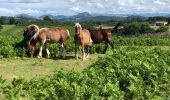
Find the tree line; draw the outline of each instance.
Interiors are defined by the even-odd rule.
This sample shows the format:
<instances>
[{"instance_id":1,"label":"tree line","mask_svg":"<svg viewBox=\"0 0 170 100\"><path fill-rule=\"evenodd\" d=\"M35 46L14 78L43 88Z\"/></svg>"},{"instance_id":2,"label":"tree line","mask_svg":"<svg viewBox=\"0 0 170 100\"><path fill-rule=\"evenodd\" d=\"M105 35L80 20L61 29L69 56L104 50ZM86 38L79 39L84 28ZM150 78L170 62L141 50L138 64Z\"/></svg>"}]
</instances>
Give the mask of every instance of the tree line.
<instances>
[{"instance_id":1,"label":"tree line","mask_svg":"<svg viewBox=\"0 0 170 100\"><path fill-rule=\"evenodd\" d=\"M131 17L124 18L124 20L120 21L119 22L123 24L124 30L120 32L126 35L147 34L146 33L164 32L168 31L169 27L167 26L161 26L156 30L150 27L150 24L156 21L167 21L169 25L170 23L170 17L150 17L146 18L146 17L135 16L131 16ZM32 19L21 17L7 17L3 16L1 17L0 18L0 31L3 27L2 26L3 24L7 24L14 25L12 24L19 25L24 25L24 26L28 25L32 23L43 26L48 25L54 26L55 25L66 25L64 24L70 25L74 25L74 22L70 21L66 22L62 22L51 19L49 16L46 16L42 19ZM85 28L89 29L93 29L95 28L94 26L104 25L108 26L112 26L117 25L115 24L119 21L113 20L110 21L105 22L99 21L90 21L82 22L82 26Z\"/></svg>"}]
</instances>

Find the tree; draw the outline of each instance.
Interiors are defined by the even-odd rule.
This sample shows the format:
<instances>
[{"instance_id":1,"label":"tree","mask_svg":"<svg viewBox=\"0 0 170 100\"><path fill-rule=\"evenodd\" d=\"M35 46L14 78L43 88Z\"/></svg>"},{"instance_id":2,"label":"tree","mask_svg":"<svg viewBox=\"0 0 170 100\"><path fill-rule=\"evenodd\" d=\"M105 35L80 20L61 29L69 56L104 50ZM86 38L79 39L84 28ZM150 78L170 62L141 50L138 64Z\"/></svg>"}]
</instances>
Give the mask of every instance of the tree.
<instances>
[{"instance_id":1,"label":"tree","mask_svg":"<svg viewBox=\"0 0 170 100\"><path fill-rule=\"evenodd\" d=\"M153 31L153 29L151 28L149 23L147 22L139 22L141 23L135 22L131 22L133 23L129 23L125 25L124 29L125 31L123 32L127 35L132 35L141 34L152 33Z\"/></svg>"},{"instance_id":2,"label":"tree","mask_svg":"<svg viewBox=\"0 0 170 100\"><path fill-rule=\"evenodd\" d=\"M15 24L16 22L14 18L12 18L14 17L10 18L9 23L10 24Z\"/></svg>"},{"instance_id":3,"label":"tree","mask_svg":"<svg viewBox=\"0 0 170 100\"><path fill-rule=\"evenodd\" d=\"M139 29L140 31L140 24L136 22L131 22L133 23L126 24L124 28L125 31L123 32L127 35L132 35L139 34L140 33Z\"/></svg>"},{"instance_id":4,"label":"tree","mask_svg":"<svg viewBox=\"0 0 170 100\"><path fill-rule=\"evenodd\" d=\"M0 19L0 24L3 25L5 23L5 19L7 19L3 16L1 16Z\"/></svg>"},{"instance_id":5,"label":"tree","mask_svg":"<svg viewBox=\"0 0 170 100\"><path fill-rule=\"evenodd\" d=\"M48 16L45 16L43 19L43 20L48 22L53 20Z\"/></svg>"},{"instance_id":6,"label":"tree","mask_svg":"<svg viewBox=\"0 0 170 100\"><path fill-rule=\"evenodd\" d=\"M143 23L141 23L140 28L141 26L140 30L140 34L149 33L153 32L153 30L150 26L149 23L145 22Z\"/></svg>"},{"instance_id":7,"label":"tree","mask_svg":"<svg viewBox=\"0 0 170 100\"><path fill-rule=\"evenodd\" d=\"M1 24L0 25L0 32L2 28L3 28Z\"/></svg>"}]
</instances>

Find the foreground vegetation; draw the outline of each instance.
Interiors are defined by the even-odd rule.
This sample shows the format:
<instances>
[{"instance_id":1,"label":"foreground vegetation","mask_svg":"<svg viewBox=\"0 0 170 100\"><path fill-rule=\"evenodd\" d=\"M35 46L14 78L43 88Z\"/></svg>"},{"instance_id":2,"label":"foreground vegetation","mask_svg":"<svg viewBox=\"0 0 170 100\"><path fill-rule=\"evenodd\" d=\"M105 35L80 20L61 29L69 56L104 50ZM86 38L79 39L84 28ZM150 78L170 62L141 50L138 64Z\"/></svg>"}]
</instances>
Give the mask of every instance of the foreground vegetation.
<instances>
[{"instance_id":1,"label":"foreground vegetation","mask_svg":"<svg viewBox=\"0 0 170 100\"><path fill-rule=\"evenodd\" d=\"M53 99L51 100L60 99L119 99L170 99L169 95L170 91L169 86L170 88L170 64L169 62L170 58L170 54L169 49L163 49L159 47L154 48L138 47L121 47L113 50L113 55L98 59L98 61L93 64L88 68L81 72L67 71L61 69L54 72L54 75L45 77L40 79L32 79L28 81L24 79L14 79L10 84L6 85L6 81L1 78L0 81L0 93L1 97L9 99Z\"/></svg>"}]
</instances>

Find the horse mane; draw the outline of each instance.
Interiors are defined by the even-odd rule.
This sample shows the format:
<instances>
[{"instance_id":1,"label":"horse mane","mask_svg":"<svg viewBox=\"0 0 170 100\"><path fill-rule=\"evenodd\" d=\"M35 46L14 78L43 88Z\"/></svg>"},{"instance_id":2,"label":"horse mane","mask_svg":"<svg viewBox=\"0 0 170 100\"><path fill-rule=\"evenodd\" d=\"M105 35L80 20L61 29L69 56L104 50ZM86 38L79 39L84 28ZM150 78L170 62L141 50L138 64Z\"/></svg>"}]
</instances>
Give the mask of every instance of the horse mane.
<instances>
[{"instance_id":1,"label":"horse mane","mask_svg":"<svg viewBox=\"0 0 170 100\"><path fill-rule=\"evenodd\" d=\"M39 34L40 29L39 28L37 25L33 24L32 24L28 26L28 28L33 27L35 27L38 31L34 34L30 40L35 39L36 39Z\"/></svg>"},{"instance_id":2,"label":"horse mane","mask_svg":"<svg viewBox=\"0 0 170 100\"><path fill-rule=\"evenodd\" d=\"M37 29L37 31L31 38L28 43L30 44L30 43L33 39L36 40L39 34L40 29L39 28L37 25L33 24L30 25L26 28L29 29L32 27L33 27Z\"/></svg>"}]
</instances>

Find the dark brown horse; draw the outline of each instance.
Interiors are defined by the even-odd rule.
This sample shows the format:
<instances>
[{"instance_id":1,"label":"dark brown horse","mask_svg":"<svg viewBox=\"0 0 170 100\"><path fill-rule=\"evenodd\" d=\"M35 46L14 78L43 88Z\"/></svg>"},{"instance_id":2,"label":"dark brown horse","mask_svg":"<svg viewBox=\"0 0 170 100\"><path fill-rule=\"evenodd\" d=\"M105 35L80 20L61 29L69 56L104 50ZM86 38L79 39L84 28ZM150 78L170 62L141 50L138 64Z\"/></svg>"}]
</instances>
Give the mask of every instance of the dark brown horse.
<instances>
[{"instance_id":1,"label":"dark brown horse","mask_svg":"<svg viewBox=\"0 0 170 100\"><path fill-rule=\"evenodd\" d=\"M50 53L47 47L47 44L50 43L58 43L56 42L60 43L61 48L60 51L62 57L65 58L66 52L65 48L66 46L66 42L69 38L69 31L67 29L61 28L44 28L38 29L40 28L36 25L32 24L33 25L29 25L23 35L24 35L24 38L27 42L26 49L33 54L34 54L35 50L36 43L39 42L40 46L40 49L38 57L42 57L42 52L44 45L47 53L47 57L49 58L50 57Z\"/></svg>"},{"instance_id":2,"label":"dark brown horse","mask_svg":"<svg viewBox=\"0 0 170 100\"><path fill-rule=\"evenodd\" d=\"M120 23L118 23L114 28L110 29L105 29L93 30L89 29L91 36L92 39L94 44L98 44L103 42L104 41L106 46L105 47L104 51L102 52L105 53L109 45L112 47L113 50L114 46L112 42L111 43L112 37L112 33L116 31L117 31L117 29L120 25Z\"/></svg>"},{"instance_id":3,"label":"dark brown horse","mask_svg":"<svg viewBox=\"0 0 170 100\"><path fill-rule=\"evenodd\" d=\"M82 47L82 50L83 60L86 60L89 56L89 46L92 46L92 40L90 34L90 32L88 30L84 29L82 31L82 28L80 24L79 23L75 23L75 34L74 38L75 46L75 55L76 59L78 59L77 50L79 45L83 46Z\"/></svg>"}]
</instances>

